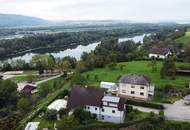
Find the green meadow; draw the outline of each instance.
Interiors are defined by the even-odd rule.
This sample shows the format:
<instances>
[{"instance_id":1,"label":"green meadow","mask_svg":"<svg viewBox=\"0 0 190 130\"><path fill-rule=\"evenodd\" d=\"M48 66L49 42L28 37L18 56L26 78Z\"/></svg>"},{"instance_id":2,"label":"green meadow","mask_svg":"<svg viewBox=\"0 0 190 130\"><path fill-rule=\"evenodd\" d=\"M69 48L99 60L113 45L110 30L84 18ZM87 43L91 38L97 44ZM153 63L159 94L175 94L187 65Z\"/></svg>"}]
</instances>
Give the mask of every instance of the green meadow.
<instances>
[{"instance_id":1,"label":"green meadow","mask_svg":"<svg viewBox=\"0 0 190 130\"><path fill-rule=\"evenodd\" d=\"M186 76L176 76L176 78L177 79L173 80L169 77L162 79L160 77L160 71L162 64L162 62L161 61L157 62L157 70L156 72L152 72L152 70L150 66L149 67L150 61L134 61L130 62L118 63L116 69L112 70L111 70L108 68L99 68L83 73L84 76L89 77L87 81L87 84L90 86L99 86L99 85L101 81L118 82L119 77L123 76L121 75L132 74L141 74L147 76L151 79L152 83L155 84L156 87L162 87L166 85L171 85L176 87L177 88L185 88L185 87L190 81L190 77ZM190 63L183 63L180 62L176 63L176 66L187 65L185 66L190 66ZM120 69L121 64L123 67L123 69ZM95 75L99 78L94 78L95 76Z\"/></svg>"}]
</instances>

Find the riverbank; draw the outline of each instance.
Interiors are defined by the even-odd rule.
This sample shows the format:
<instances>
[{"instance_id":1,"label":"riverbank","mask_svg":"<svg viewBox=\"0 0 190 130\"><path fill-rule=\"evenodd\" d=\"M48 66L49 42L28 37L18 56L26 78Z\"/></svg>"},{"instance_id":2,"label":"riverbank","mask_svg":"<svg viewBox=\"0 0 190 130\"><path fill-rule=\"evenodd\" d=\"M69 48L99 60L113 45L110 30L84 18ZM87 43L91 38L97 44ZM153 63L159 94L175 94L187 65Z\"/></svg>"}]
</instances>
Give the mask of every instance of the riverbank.
<instances>
[{"instance_id":1,"label":"riverbank","mask_svg":"<svg viewBox=\"0 0 190 130\"><path fill-rule=\"evenodd\" d=\"M8 56L1 60L6 60L6 59L10 60L14 60L21 59L27 61L25 62L29 62L32 58L34 55L39 54L50 54L57 58L62 58L68 56L70 56L76 58L78 60L80 60L80 58L83 53L83 52L87 52L87 53L95 49L97 45L101 43L100 41L96 42L88 43L85 45L70 44L70 46L68 47L64 46L58 47L44 47L32 49L14 54ZM130 40L132 40L137 43L139 42L143 43L143 38L147 35L151 35L149 34L142 34L140 35L121 37L118 38L119 42L124 42Z\"/></svg>"}]
</instances>

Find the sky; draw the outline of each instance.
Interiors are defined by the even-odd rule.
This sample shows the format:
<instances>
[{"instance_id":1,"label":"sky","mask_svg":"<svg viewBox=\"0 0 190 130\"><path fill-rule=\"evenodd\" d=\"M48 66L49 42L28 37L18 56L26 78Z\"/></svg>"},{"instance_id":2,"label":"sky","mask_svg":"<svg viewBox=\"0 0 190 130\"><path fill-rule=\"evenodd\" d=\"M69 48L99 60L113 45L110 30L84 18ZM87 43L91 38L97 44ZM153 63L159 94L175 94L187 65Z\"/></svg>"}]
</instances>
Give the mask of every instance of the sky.
<instances>
[{"instance_id":1,"label":"sky","mask_svg":"<svg viewBox=\"0 0 190 130\"><path fill-rule=\"evenodd\" d=\"M190 8L190 0L0 0L0 13L9 14L17 14L31 16L39 17L45 19L54 21L71 20L128 20L142 22L165 21L179 21L190 20L190 14L189 16Z\"/></svg>"}]
</instances>

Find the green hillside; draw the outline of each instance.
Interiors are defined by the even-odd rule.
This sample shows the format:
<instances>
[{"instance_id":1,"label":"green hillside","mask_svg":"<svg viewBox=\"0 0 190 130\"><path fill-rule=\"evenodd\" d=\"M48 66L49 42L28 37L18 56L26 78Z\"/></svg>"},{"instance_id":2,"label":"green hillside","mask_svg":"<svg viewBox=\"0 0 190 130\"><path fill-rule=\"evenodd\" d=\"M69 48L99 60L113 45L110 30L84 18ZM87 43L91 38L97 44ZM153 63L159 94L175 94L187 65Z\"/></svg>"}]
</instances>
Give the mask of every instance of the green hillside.
<instances>
[{"instance_id":1,"label":"green hillside","mask_svg":"<svg viewBox=\"0 0 190 130\"><path fill-rule=\"evenodd\" d=\"M189 28L186 33L185 36L181 37L177 39L176 38L176 42L186 44L190 43L190 28Z\"/></svg>"}]
</instances>

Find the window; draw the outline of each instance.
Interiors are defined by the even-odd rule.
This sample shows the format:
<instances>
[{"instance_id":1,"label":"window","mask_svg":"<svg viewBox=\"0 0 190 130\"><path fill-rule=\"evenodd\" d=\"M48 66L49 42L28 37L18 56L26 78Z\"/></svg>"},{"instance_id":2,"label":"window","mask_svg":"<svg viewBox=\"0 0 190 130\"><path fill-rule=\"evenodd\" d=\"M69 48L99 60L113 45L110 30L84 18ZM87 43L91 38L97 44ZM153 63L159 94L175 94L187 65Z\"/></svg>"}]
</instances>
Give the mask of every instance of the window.
<instances>
[{"instance_id":1,"label":"window","mask_svg":"<svg viewBox=\"0 0 190 130\"><path fill-rule=\"evenodd\" d=\"M135 94L135 92L133 91L131 91L131 94Z\"/></svg>"},{"instance_id":2,"label":"window","mask_svg":"<svg viewBox=\"0 0 190 130\"><path fill-rule=\"evenodd\" d=\"M136 87L132 85L131 88L135 88Z\"/></svg>"},{"instance_id":3,"label":"window","mask_svg":"<svg viewBox=\"0 0 190 130\"><path fill-rule=\"evenodd\" d=\"M142 87L141 85L140 89L144 89L143 85Z\"/></svg>"},{"instance_id":4,"label":"window","mask_svg":"<svg viewBox=\"0 0 190 130\"><path fill-rule=\"evenodd\" d=\"M142 92L139 94L142 96L144 96L144 93Z\"/></svg>"},{"instance_id":5,"label":"window","mask_svg":"<svg viewBox=\"0 0 190 130\"><path fill-rule=\"evenodd\" d=\"M84 109L86 109L86 106L84 106Z\"/></svg>"},{"instance_id":6,"label":"window","mask_svg":"<svg viewBox=\"0 0 190 130\"><path fill-rule=\"evenodd\" d=\"M87 108L88 109L90 109L89 105Z\"/></svg>"},{"instance_id":7,"label":"window","mask_svg":"<svg viewBox=\"0 0 190 130\"><path fill-rule=\"evenodd\" d=\"M102 120L104 120L104 116L102 114Z\"/></svg>"},{"instance_id":8,"label":"window","mask_svg":"<svg viewBox=\"0 0 190 130\"><path fill-rule=\"evenodd\" d=\"M112 110L112 113L115 113L115 110Z\"/></svg>"},{"instance_id":9,"label":"window","mask_svg":"<svg viewBox=\"0 0 190 130\"><path fill-rule=\"evenodd\" d=\"M94 109L97 110L97 107Z\"/></svg>"},{"instance_id":10,"label":"window","mask_svg":"<svg viewBox=\"0 0 190 130\"><path fill-rule=\"evenodd\" d=\"M122 90L122 93L126 93L126 90Z\"/></svg>"},{"instance_id":11,"label":"window","mask_svg":"<svg viewBox=\"0 0 190 130\"><path fill-rule=\"evenodd\" d=\"M102 109L102 112L104 112L104 109Z\"/></svg>"}]
</instances>

